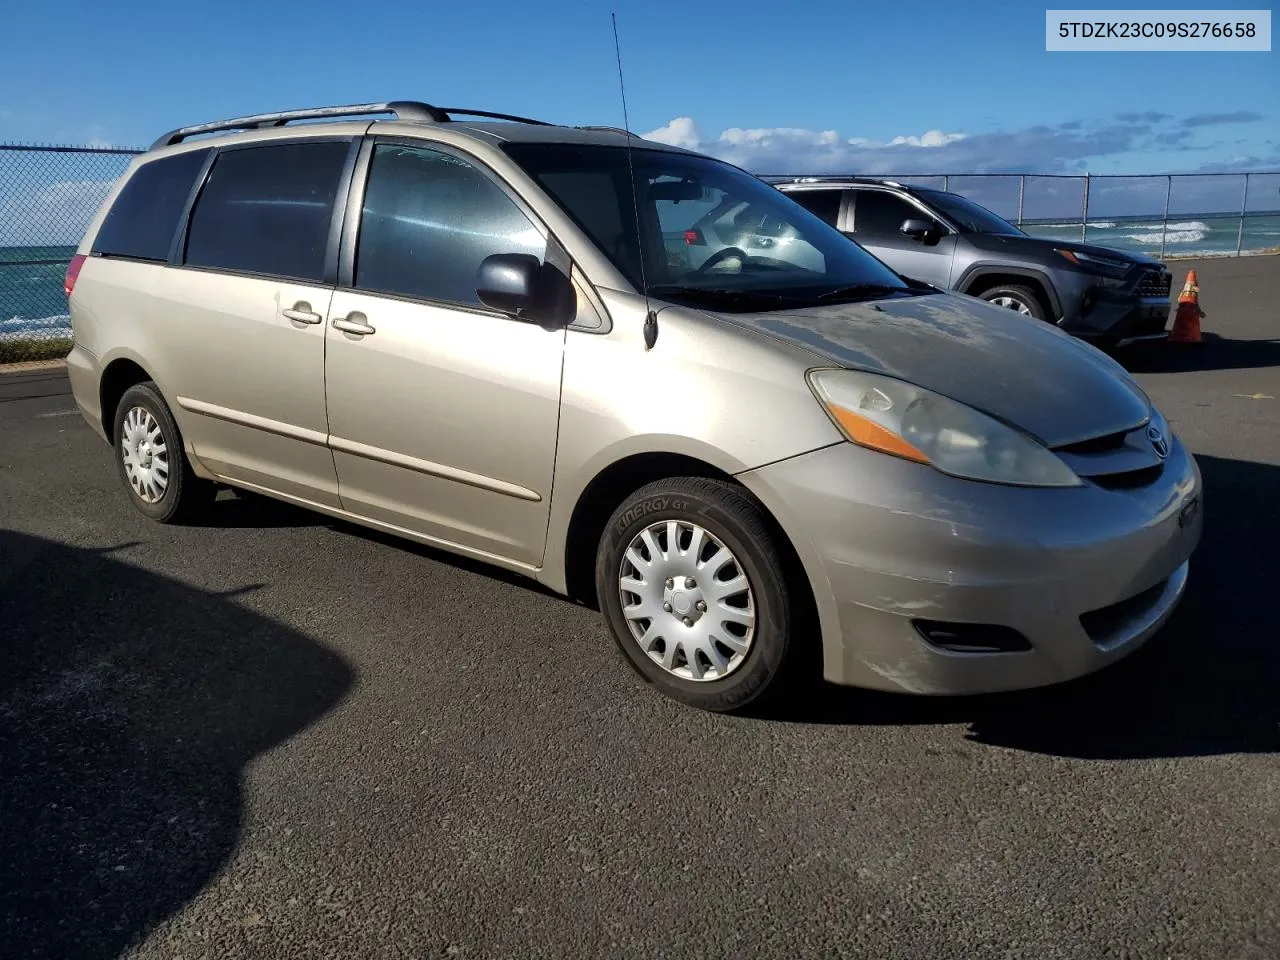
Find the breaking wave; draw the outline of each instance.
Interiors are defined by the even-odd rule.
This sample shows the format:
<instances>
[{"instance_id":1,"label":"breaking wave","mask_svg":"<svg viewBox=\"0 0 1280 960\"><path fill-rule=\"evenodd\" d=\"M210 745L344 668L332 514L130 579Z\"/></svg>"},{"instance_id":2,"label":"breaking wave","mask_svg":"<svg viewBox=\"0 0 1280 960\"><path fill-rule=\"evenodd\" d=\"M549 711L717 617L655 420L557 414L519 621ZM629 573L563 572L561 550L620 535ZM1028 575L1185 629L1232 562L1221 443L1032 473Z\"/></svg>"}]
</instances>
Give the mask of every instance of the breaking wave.
<instances>
[{"instance_id":1,"label":"breaking wave","mask_svg":"<svg viewBox=\"0 0 1280 960\"><path fill-rule=\"evenodd\" d=\"M0 320L0 339L10 339L35 333L50 337L71 337L70 315L62 314L39 318L29 318L14 316L6 320Z\"/></svg>"}]
</instances>

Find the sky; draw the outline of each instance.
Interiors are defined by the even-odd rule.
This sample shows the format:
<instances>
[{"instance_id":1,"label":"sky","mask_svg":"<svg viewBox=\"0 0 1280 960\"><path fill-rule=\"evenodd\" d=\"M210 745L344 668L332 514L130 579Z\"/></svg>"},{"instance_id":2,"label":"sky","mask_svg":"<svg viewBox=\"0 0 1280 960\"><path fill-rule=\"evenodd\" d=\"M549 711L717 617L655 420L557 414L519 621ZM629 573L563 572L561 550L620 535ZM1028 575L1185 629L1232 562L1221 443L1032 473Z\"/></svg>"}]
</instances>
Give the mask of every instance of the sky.
<instances>
[{"instance_id":1,"label":"sky","mask_svg":"<svg viewBox=\"0 0 1280 960\"><path fill-rule=\"evenodd\" d=\"M10 41L0 62L0 141L145 145L166 129L187 123L299 106L404 98L517 113L573 124L622 122L610 13L618 16L631 130L722 156L757 173L1085 172L1102 173L1280 170L1280 53L1049 53L1044 50L1044 5L988 2L700 4L659 0L577 3L495 0L467 3L304 0L228 0L212 5L137 0L121 5L75 0L14 2L1 18Z\"/></svg>"}]
</instances>

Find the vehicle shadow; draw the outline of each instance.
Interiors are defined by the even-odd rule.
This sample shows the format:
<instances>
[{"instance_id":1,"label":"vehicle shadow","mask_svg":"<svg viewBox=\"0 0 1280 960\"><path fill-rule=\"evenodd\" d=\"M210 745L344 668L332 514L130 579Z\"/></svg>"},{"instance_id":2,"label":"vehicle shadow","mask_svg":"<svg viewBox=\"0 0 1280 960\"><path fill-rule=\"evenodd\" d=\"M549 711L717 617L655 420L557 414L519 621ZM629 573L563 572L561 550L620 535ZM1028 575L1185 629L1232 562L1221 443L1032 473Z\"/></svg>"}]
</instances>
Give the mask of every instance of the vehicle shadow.
<instances>
[{"instance_id":1,"label":"vehicle shadow","mask_svg":"<svg viewBox=\"0 0 1280 960\"><path fill-rule=\"evenodd\" d=\"M192 899L219 871L236 847L244 822L243 770L253 758L312 724L342 700L355 678L344 659L305 636L235 604L225 595L213 595L129 565L112 555L120 550L84 550L0 529L0 955L27 958L109 958L119 956Z\"/></svg>"},{"instance_id":2,"label":"vehicle shadow","mask_svg":"<svg viewBox=\"0 0 1280 960\"><path fill-rule=\"evenodd\" d=\"M1280 539L1280 467L1203 456L1197 457L1205 482L1205 528L1183 601L1166 627L1135 654L1107 669L1068 684L1021 693L965 698L924 698L851 690L824 684L813 699L775 707L772 720L824 724L968 724L967 739L976 743L1066 757L1108 759L1196 756L1244 752L1280 752L1280 650L1276 625L1280 620L1280 555L1273 547Z\"/></svg>"},{"instance_id":3,"label":"vehicle shadow","mask_svg":"<svg viewBox=\"0 0 1280 960\"><path fill-rule=\"evenodd\" d=\"M1116 350L1113 356L1131 373L1176 373L1215 370L1267 368L1280 365L1280 341L1239 339L1226 339L1211 333L1204 333L1200 344L1162 342L1146 344L1136 344Z\"/></svg>"},{"instance_id":4,"label":"vehicle shadow","mask_svg":"<svg viewBox=\"0 0 1280 960\"><path fill-rule=\"evenodd\" d=\"M220 491L217 499L190 522L191 526L227 529L265 529L322 526L334 522L323 514L280 500L240 489Z\"/></svg>"}]
</instances>

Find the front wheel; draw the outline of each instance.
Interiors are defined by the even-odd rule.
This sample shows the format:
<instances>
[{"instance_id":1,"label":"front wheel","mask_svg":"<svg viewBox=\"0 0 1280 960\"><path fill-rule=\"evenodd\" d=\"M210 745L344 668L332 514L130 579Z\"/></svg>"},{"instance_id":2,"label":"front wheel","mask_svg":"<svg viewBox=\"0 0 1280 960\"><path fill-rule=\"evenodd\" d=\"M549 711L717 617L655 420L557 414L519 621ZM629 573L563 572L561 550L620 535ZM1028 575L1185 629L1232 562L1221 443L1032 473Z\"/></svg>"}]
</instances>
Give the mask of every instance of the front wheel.
<instances>
[{"instance_id":1,"label":"front wheel","mask_svg":"<svg viewBox=\"0 0 1280 960\"><path fill-rule=\"evenodd\" d=\"M1039 320L1046 320L1046 313L1035 292L1029 288L1021 285L1002 285L983 292L981 298L997 306L1012 310L1022 315Z\"/></svg>"},{"instance_id":2,"label":"front wheel","mask_svg":"<svg viewBox=\"0 0 1280 960\"><path fill-rule=\"evenodd\" d=\"M735 711L775 691L792 646L792 607L783 558L762 509L739 488L724 482L699 477L657 481L636 492L615 510L599 546L596 568L597 597L612 634L626 658L648 682L681 703L717 712Z\"/></svg>"}]
</instances>

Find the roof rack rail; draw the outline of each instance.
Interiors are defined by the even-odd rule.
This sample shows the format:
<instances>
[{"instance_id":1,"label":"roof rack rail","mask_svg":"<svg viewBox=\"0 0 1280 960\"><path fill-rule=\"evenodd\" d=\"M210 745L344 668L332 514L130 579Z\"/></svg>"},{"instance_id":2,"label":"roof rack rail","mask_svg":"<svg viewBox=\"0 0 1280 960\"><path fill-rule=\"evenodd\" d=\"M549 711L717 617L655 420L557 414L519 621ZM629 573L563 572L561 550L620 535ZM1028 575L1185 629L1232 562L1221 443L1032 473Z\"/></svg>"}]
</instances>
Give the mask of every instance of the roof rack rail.
<instances>
[{"instance_id":1,"label":"roof rack rail","mask_svg":"<svg viewBox=\"0 0 1280 960\"><path fill-rule=\"evenodd\" d=\"M640 136L622 127L607 125L584 125L575 128L586 131L612 132L638 138Z\"/></svg>"},{"instance_id":2,"label":"roof rack rail","mask_svg":"<svg viewBox=\"0 0 1280 960\"><path fill-rule=\"evenodd\" d=\"M541 125L552 126L549 122L515 115L472 109L449 107L437 108L446 115L443 119L448 120L454 115L504 120L534 125Z\"/></svg>"},{"instance_id":3,"label":"roof rack rail","mask_svg":"<svg viewBox=\"0 0 1280 960\"><path fill-rule=\"evenodd\" d=\"M447 112L429 104L415 101L391 101L389 102L321 107L254 115L182 127L164 134L151 145L150 149L176 144L192 136L213 132L278 127L296 120L350 117L389 113L394 115L397 120L445 122L449 119Z\"/></svg>"}]
</instances>

